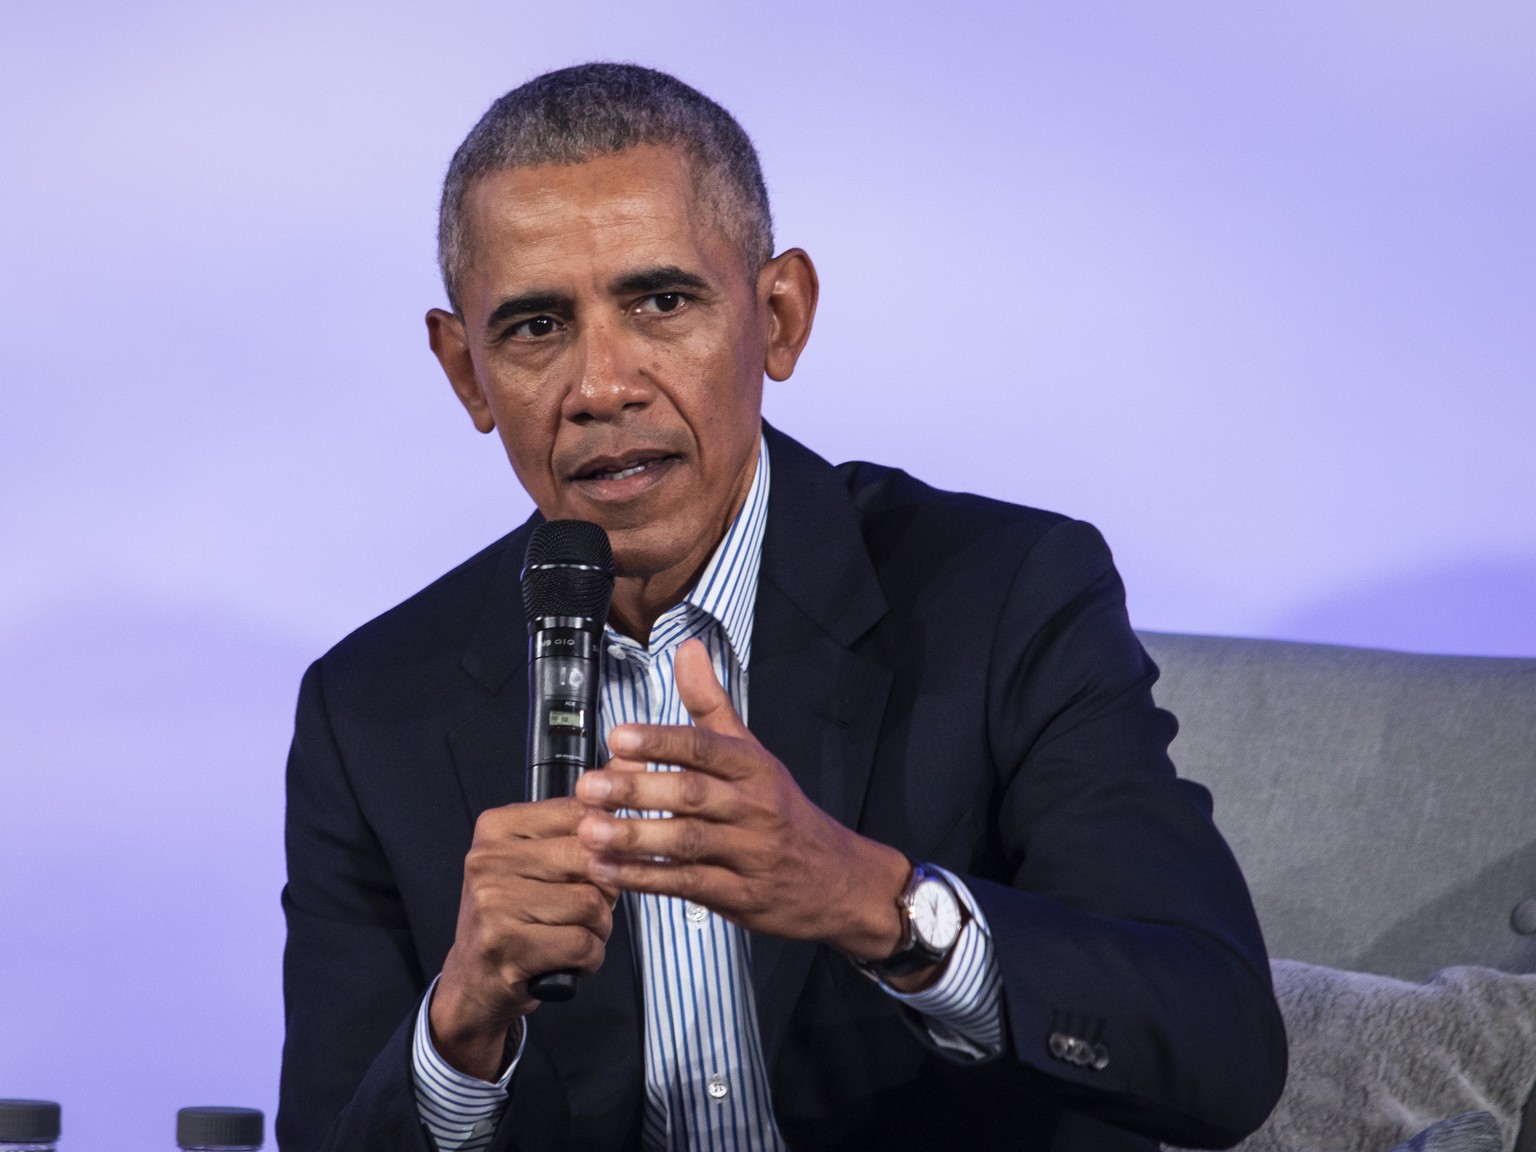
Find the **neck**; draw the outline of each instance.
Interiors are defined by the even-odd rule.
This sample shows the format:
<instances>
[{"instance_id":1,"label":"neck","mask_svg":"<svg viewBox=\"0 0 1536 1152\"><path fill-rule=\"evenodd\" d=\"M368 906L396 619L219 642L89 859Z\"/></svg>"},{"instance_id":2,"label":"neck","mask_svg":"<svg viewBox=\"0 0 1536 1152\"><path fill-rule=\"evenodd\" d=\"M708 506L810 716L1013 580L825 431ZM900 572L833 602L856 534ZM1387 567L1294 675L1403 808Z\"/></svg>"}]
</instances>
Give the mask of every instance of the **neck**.
<instances>
[{"instance_id":1,"label":"neck","mask_svg":"<svg viewBox=\"0 0 1536 1152\"><path fill-rule=\"evenodd\" d=\"M684 579L678 579L672 571L641 577L623 577L616 580L609 615L609 623L617 631L646 647L656 622L664 613L683 601L696 582L708 560L708 554Z\"/></svg>"}]
</instances>

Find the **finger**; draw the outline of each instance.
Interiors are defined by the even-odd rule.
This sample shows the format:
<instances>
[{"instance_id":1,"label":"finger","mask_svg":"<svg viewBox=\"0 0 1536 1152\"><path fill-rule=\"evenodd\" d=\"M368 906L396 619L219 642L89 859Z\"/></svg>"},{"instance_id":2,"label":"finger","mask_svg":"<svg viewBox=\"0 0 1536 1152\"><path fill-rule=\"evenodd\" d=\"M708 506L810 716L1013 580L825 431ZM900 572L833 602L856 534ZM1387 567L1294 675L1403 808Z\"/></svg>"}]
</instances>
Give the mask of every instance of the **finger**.
<instances>
[{"instance_id":1,"label":"finger","mask_svg":"<svg viewBox=\"0 0 1536 1152\"><path fill-rule=\"evenodd\" d=\"M703 863L671 863L636 860L607 856L593 856L592 876L595 883L612 884L628 891L666 895L699 903L723 913L732 907L731 897L739 888L741 879L724 867Z\"/></svg>"},{"instance_id":2,"label":"finger","mask_svg":"<svg viewBox=\"0 0 1536 1152\"><path fill-rule=\"evenodd\" d=\"M508 983L516 983L541 973L572 969L589 974L596 971L602 964L605 953L606 940L585 927L573 926L539 927L521 942L516 957L509 956L502 960L504 976Z\"/></svg>"},{"instance_id":3,"label":"finger","mask_svg":"<svg viewBox=\"0 0 1536 1152\"><path fill-rule=\"evenodd\" d=\"M494 888L519 879L559 884L577 882L587 878L590 851L579 841L573 828L572 835L557 838L535 839L516 838L476 842L465 858L465 883L481 884Z\"/></svg>"},{"instance_id":4,"label":"finger","mask_svg":"<svg viewBox=\"0 0 1536 1152\"><path fill-rule=\"evenodd\" d=\"M605 814L594 813L585 818L580 828L581 841L597 856L633 858L661 858L676 863L697 862L716 863L735 868L740 864L742 836L733 826L687 818L663 819L616 819Z\"/></svg>"},{"instance_id":5,"label":"finger","mask_svg":"<svg viewBox=\"0 0 1536 1152\"><path fill-rule=\"evenodd\" d=\"M628 808L639 811L663 811L686 816L703 816L710 819L728 821L738 817L737 790L730 784L702 772L688 770L638 773L626 770L613 771L607 768L585 774L578 783L578 797L590 805L611 811Z\"/></svg>"},{"instance_id":6,"label":"finger","mask_svg":"<svg viewBox=\"0 0 1536 1152\"><path fill-rule=\"evenodd\" d=\"M531 803L519 803L483 810L476 821L475 840L497 841L511 839L535 839L573 835L584 809L582 804L573 797L559 797Z\"/></svg>"},{"instance_id":7,"label":"finger","mask_svg":"<svg viewBox=\"0 0 1536 1152\"><path fill-rule=\"evenodd\" d=\"M749 736L746 740L724 735L691 725L626 725L615 728L609 735L610 750L626 761L639 761L672 765L694 769L725 780L741 779L757 771L765 751Z\"/></svg>"},{"instance_id":8,"label":"finger","mask_svg":"<svg viewBox=\"0 0 1536 1152\"><path fill-rule=\"evenodd\" d=\"M516 904L505 910L526 925L583 927L606 939L611 931L611 902L601 888L587 879L578 882L562 884L531 882L521 887L515 896Z\"/></svg>"},{"instance_id":9,"label":"finger","mask_svg":"<svg viewBox=\"0 0 1536 1152\"><path fill-rule=\"evenodd\" d=\"M740 739L751 739L751 735L735 709L728 694L718 679L705 645L697 639L689 639L680 646L674 657L674 674L680 698L696 725L710 731Z\"/></svg>"},{"instance_id":10,"label":"finger","mask_svg":"<svg viewBox=\"0 0 1536 1152\"><path fill-rule=\"evenodd\" d=\"M648 763L642 759L631 759L619 756L613 756L603 765L603 769L626 772L646 772L650 770Z\"/></svg>"}]
</instances>

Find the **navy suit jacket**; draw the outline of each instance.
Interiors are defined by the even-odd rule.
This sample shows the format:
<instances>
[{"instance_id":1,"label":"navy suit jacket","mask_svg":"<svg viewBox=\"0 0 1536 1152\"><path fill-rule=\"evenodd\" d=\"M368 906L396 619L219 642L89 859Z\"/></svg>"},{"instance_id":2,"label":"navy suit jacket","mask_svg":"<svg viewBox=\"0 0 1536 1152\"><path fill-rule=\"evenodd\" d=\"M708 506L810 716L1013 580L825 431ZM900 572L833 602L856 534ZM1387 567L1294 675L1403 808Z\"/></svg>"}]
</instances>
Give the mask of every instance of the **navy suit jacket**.
<instances>
[{"instance_id":1,"label":"navy suit jacket","mask_svg":"<svg viewBox=\"0 0 1536 1152\"><path fill-rule=\"evenodd\" d=\"M986 914L1002 973L1007 1052L998 1060L962 1066L935 1050L895 1001L824 946L751 934L753 985L776 1117L791 1148L1147 1149L1152 1135L1180 1144L1222 1146L1243 1137L1266 1117L1285 1081L1285 1043L1258 928L1241 874L1212 822L1209 794L1176 776L1165 751L1177 724L1151 700L1156 669L1133 635L1109 551L1091 526L1048 513L932 489L897 470L859 463L835 468L770 428L773 476L755 617L748 709L753 730L821 809L866 835L963 875ZM526 634L519 594L519 565L533 520L342 642L308 670L301 689L288 780L285 988L287 1028L277 1133L282 1149L425 1150L411 1083L410 1037L419 1000L453 943L464 859L480 811L524 799ZM570 1002L536 1010L496 1147L588 1149L636 1147L643 1101L641 990L622 902L603 966ZM1055 1034L1102 1047L1107 1064L1075 1063Z\"/></svg>"}]
</instances>

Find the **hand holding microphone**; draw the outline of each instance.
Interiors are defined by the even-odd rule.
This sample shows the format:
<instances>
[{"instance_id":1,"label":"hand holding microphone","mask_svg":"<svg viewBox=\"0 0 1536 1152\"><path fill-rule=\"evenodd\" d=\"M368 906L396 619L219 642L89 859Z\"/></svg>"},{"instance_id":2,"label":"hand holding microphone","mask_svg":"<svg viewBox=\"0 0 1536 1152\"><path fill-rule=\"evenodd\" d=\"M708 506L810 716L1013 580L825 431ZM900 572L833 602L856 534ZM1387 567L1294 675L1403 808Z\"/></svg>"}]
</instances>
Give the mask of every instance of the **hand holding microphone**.
<instances>
[{"instance_id":1,"label":"hand holding microphone","mask_svg":"<svg viewBox=\"0 0 1536 1152\"><path fill-rule=\"evenodd\" d=\"M591 852L575 836L584 809L570 793L579 774L594 765L598 743L597 711L600 644L612 586L611 549L602 528L580 521L551 521L536 528L524 560L523 594L529 625L528 802L487 810L477 820L473 844L467 856L456 936L431 1001L430 1022L434 1046L451 1065L479 1078L494 1081L503 1066L509 1029L544 1000L570 999L577 973L593 973L602 963L617 891L597 887L590 879Z\"/></svg>"}]
</instances>

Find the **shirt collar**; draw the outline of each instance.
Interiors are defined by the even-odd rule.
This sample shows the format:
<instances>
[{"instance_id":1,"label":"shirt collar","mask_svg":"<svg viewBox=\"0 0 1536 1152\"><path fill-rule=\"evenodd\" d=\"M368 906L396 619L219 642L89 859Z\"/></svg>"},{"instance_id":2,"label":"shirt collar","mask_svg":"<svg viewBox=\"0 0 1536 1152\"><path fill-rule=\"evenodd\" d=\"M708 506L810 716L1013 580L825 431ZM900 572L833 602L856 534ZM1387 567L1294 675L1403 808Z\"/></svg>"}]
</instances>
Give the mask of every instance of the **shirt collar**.
<instances>
[{"instance_id":1,"label":"shirt collar","mask_svg":"<svg viewBox=\"0 0 1536 1152\"><path fill-rule=\"evenodd\" d=\"M751 637L769 493L771 469L766 441L760 438L756 471L744 503L685 602L706 613L720 623L740 664L746 668L750 657Z\"/></svg>"}]
</instances>

